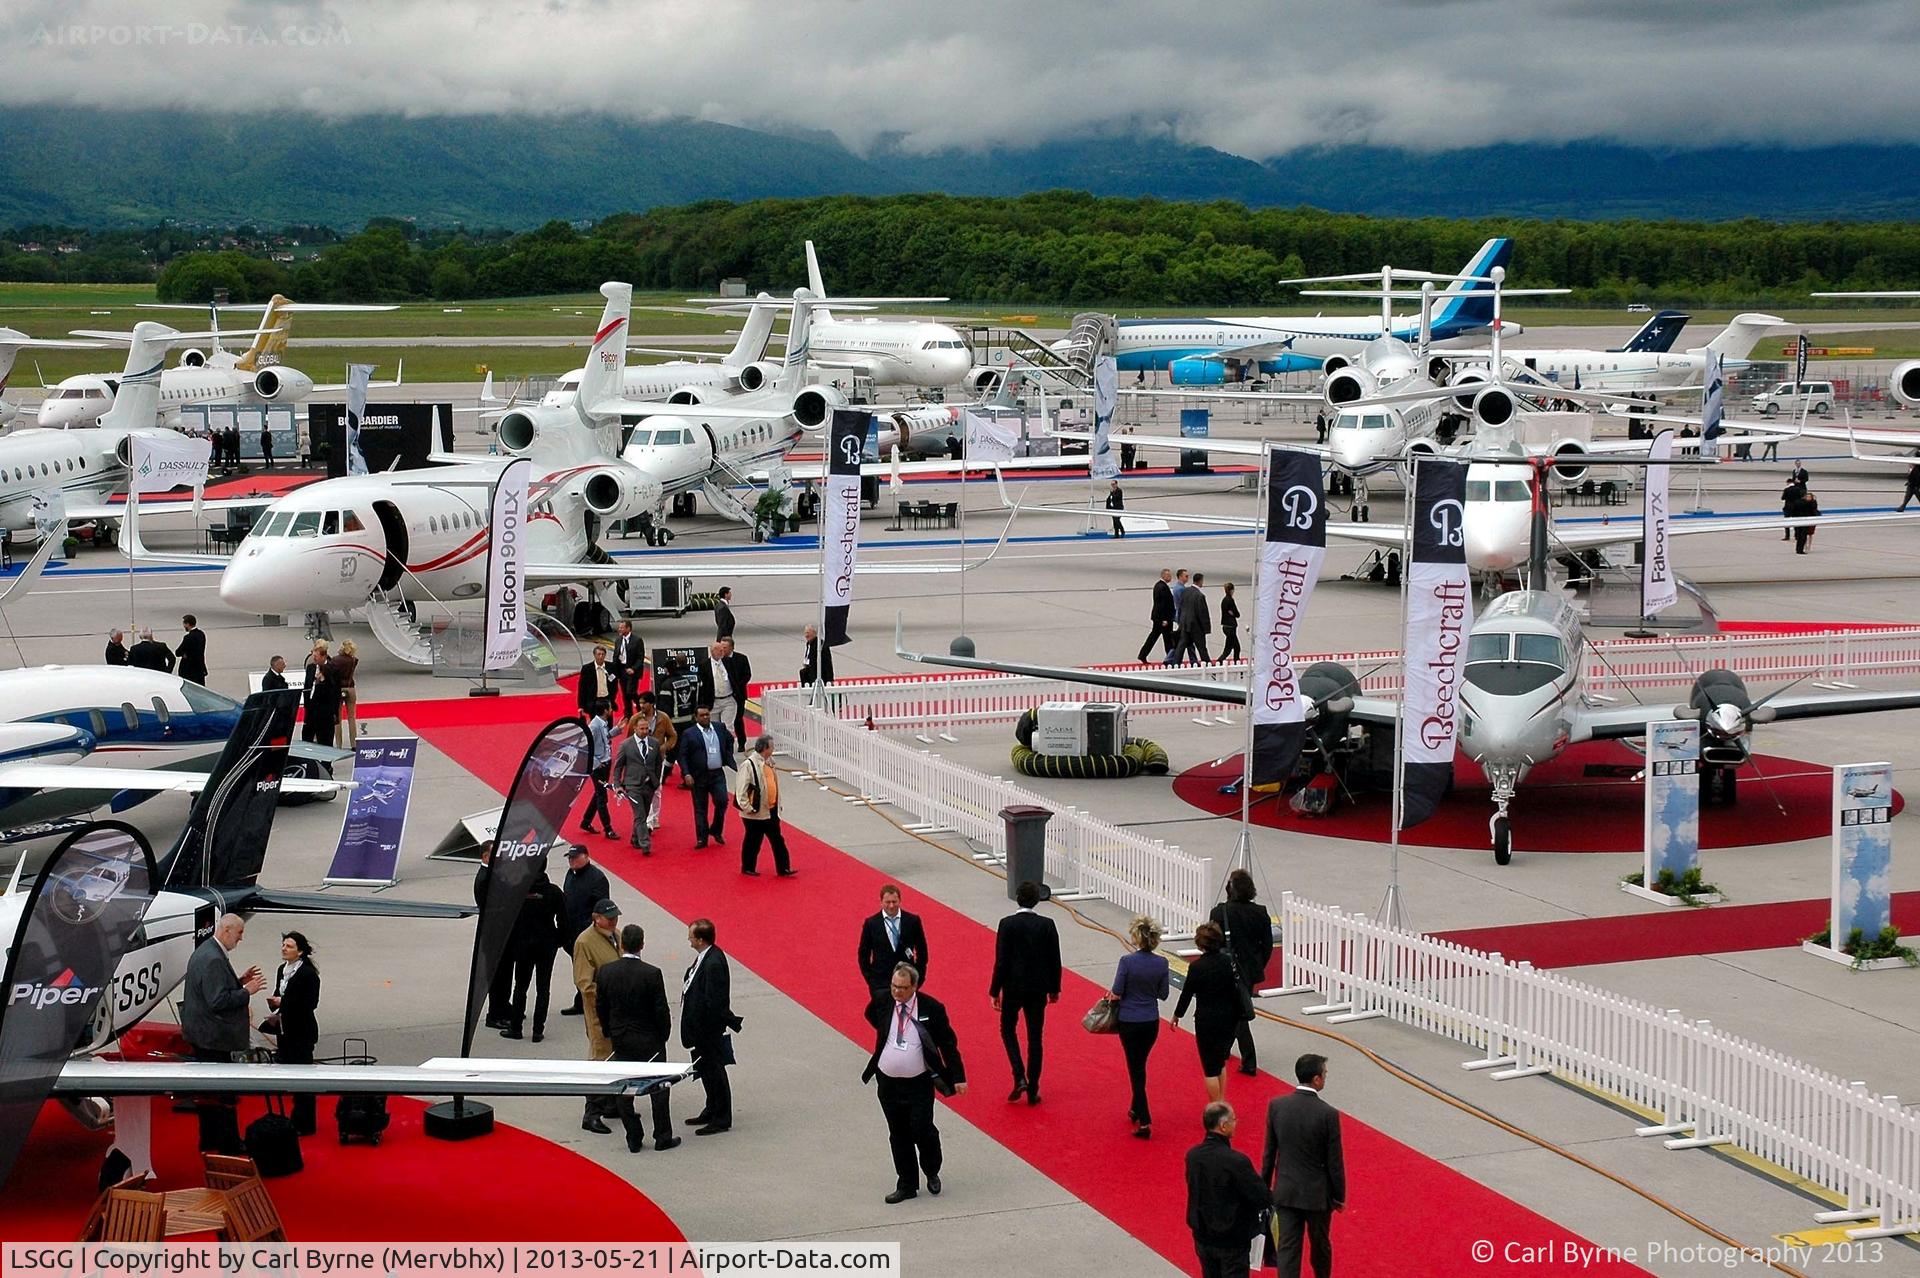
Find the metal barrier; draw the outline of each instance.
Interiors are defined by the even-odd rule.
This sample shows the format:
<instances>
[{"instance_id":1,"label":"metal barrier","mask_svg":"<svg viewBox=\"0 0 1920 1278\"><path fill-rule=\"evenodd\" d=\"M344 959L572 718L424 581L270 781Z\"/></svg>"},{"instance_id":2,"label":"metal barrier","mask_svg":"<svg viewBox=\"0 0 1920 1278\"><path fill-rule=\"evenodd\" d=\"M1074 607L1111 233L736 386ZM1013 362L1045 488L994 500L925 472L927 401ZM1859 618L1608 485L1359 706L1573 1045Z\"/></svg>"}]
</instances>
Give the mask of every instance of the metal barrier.
<instances>
[{"instance_id":1,"label":"metal barrier","mask_svg":"<svg viewBox=\"0 0 1920 1278\"><path fill-rule=\"evenodd\" d=\"M1663 1137L1669 1150L1733 1144L1845 1198L1845 1209L1815 1214L1821 1223L1878 1220L1875 1226L1848 1230L1848 1238L1890 1237L1920 1231L1920 1113L1840 1077L1666 1010L1566 977L1320 905L1287 893L1281 899L1280 988L1263 993L1314 994L1322 1001L1303 1010L1338 1022L1383 1017L1463 1043L1480 1054L1463 1068L1494 1069L1499 1080L1553 1073L1619 1097L1661 1116L1636 1134Z\"/></svg>"},{"instance_id":2,"label":"metal barrier","mask_svg":"<svg viewBox=\"0 0 1920 1278\"><path fill-rule=\"evenodd\" d=\"M761 692L762 721L782 752L809 773L840 778L856 788L858 802L890 804L916 817L918 832L952 831L984 849L986 858L1003 862L1007 854L1002 808L1029 804L1056 810L1047 827L1045 864L1048 879L1073 895L1104 897L1125 910L1157 919L1170 934L1186 935L1204 921L1220 890L1210 858L1188 856L1181 849L1112 824L1072 807L1061 808L1041 795L900 742L809 704L805 688L778 688ZM847 688L836 682L836 694Z\"/></svg>"}]
</instances>

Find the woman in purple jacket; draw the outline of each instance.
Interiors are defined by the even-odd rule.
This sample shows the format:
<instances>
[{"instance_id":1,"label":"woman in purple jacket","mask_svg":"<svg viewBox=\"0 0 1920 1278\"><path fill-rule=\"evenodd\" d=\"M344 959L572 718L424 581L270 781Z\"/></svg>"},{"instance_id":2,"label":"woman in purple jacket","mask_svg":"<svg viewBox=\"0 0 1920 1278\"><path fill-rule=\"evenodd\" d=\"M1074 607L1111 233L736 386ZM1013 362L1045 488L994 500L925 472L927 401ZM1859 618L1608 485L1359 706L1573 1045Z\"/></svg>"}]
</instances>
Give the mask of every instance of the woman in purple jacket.
<instances>
[{"instance_id":1,"label":"woman in purple jacket","mask_svg":"<svg viewBox=\"0 0 1920 1278\"><path fill-rule=\"evenodd\" d=\"M1170 993L1169 965L1166 959L1154 952L1161 942L1161 929L1156 922L1143 916L1135 919L1128 932L1136 951L1121 958L1111 991L1119 1001L1116 1010L1119 1037L1122 1043L1133 1093L1128 1117L1134 1126L1133 1136L1143 1139L1150 1138L1151 1117L1146 1094L1146 1063L1160 1028L1160 1004Z\"/></svg>"}]
</instances>

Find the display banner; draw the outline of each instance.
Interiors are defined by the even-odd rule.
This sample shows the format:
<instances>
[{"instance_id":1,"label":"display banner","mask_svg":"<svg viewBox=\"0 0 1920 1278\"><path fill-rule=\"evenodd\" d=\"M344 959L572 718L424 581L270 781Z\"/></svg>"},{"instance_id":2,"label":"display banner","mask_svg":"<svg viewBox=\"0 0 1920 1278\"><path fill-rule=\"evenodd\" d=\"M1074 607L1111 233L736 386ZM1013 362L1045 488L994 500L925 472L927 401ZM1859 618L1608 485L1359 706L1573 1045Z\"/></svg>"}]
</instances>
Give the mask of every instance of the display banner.
<instances>
[{"instance_id":1,"label":"display banner","mask_svg":"<svg viewBox=\"0 0 1920 1278\"><path fill-rule=\"evenodd\" d=\"M1870 942L1891 924L1891 882L1893 770L1888 762L1841 765L1834 768L1832 882L1829 947L1843 950L1856 929Z\"/></svg>"},{"instance_id":2,"label":"display banner","mask_svg":"<svg viewBox=\"0 0 1920 1278\"><path fill-rule=\"evenodd\" d=\"M861 456L872 415L862 410L839 408L834 411L828 439L828 469L819 516L822 559L820 574L825 626L824 637L829 647L849 643L848 622L852 600L861 512Z\"/></svg>"},{"instance_id":3,"label":"display banner","mask_svg":"<svg viewBox=\"0 0 1920 1278\"><path fill-rule=\"evenodd\" d=\"M1261 547L1256 616L1253 621L1249 709L1254 727L1250 782L1256 786L1278 786L1290 776L1303 743L1305 711L1292 658L1304 611L1319 576L1324 555L1326 512L1320 459L1316 455L1285 448L1271 448L1268 459L1265 531Z\"/></svg>"},{"instance_id":4,"label":"display banner","mask_svg":"<svg viewBox=\"0 0 1920 1278\"><path fill-rule=\"evenodd\" d=\"M153 899L155 870L152 852L138 831L114 821L88 825L64 838L42 866L22 904L4 963L4 1002L0 1004L0 1188L4 1186L56 1080L73 1052L87 1042L95 1016L113 1016L111 1000L119 999L117 975Z\"/></svg>"},{"instance_id":5,"label":"display banner","mask_svg":"<svg viewBox=\"0 0 1920 1278\"><path fill-rule=\"evenodd\" d=\"M356 743L352 788L336 850L323 880L329 885L390 886L397 882L397 865L408 814L418 741L411 737L384 738L360 737Z\"/></svg>"},{"instance_id":6,"label":"display banner","mask_svg":"<svg viewBox=\"0 0 1920 1278\"><path fill-rule=\"evenodd\" d=\"M206 482L211 454L211 439L198 438L170 430L157 429L133 433L130 439L129 487L139 494L166 492L183 485L202 490Z\"/></svg>"},{"instance_id":7,"label":"display banner","mask_svg":"<svg viewBox=\"0 0 1920 1278\"><path fill-rule=\"evenodd\" d=\"M1713 440L1725 432L1723 423L1725 390L1723 360L1720 352L1709 348L1706 352L1703 379L1704 394L1702 416L1702 440Z\"/></svg>"},{"instance_id":8,"label":"display banner","mask_svg":"<svg viewBox=\"0 0 1920 1278\"><path fill-rule=\"evenodd\" d=\"M167 857L167 886L182 888L221 888L251 884L258 878L275 818L301 691L291 688L252 693L243 703L238 720L208 776L207 782L194 797L184 829Z\"/></svg>"},{"instance_id":9,"label":"display banner","mask_svg":"<svg viewBox=\"0 0 1920 1278\"><path fill-rule=\"evenodd\" d=\"M1643 488L1643 537L1641 600L1642 618L1651 618L1677 601L1678 588L1669 551L1671 466L1663 464L1672 456L1674 432L1669 428L1661 431L1650 444L1648 457L1654 464L1647 467Z\"/></svg>"},{"instance_id":10,"label":"display banner","mask_svg":"<svg viewBox=\"0 0 1920 1278\"><path fill-rule=\"evenodd\" d=\"M557 843L565 819L588 779L592 750L587 728L576 717L553 721L534 738L517 773L500 818L476 932L463 1031L461 1056L469 1054L476 1024L494 976L506 956L507 944L536 876L546 868L548 852Z\"/></svg>"},{"instance_id":11,"label":"display banner","mask_svg":"<svg viewBox=\"0 0 1920 1278\"><path fill-rule=\"evenodd\" d=\"M1698 865L1699 841L1701 732L1699 720L1652 721L1648 726L1644 774L1643 859L1643 887L1651 892L1665 870L1677 882Z\"/></svg>"},{"instance_id":12,"label":"display banner","mask_svg":"<svg viewBox=\"0 0 1920 1278\"><path fill-rule=\"evenodd\" d=\"M368 473L368 465L362 448L361 433L366 411L368 389L375 366L351 363L348 367L348 389L346 405L345 443L347 475L363 475Z\"/></svg>"},{"instance_id":13,"label":"display banner","mask_svg":"<svg viewBox=\"0 0 1920 1278\"><path fill-rule=\"evenodd\" d=\"M1119 474L1118 460L1111 443L1112 422L1117 402L1118 371L1115 357L1103 355L1095 359L1093 371L1094 409L1094 434L1089 461L1089 475L1093 481L1107 481Z\"/></svg>"},{"instance_id":14,"label":"display banner","mask_svg":"<svg viewBox=\"0 0 1920 1278\"><path fill-rule=\"evenodd\" d=\"M1809 351L1810 347L1808 335L1804 332L1798 335L1796 346L1795 369L1795 383L1798 390L1798 384L1806 380Z\"/></svg>"},{"instance_id":15,"label":"display banner","mask_svg":"<svg viewBox=\"0 0 1920 1278\"><path fill-rule=\"evenodd\" d=\"M1017 432L1002 425L999 420L965 409L964 414L965 433L965 457L968 462L989 465L1012 460L1016 456L1019 442Z\"/></svg>"},{"instance_id":16,"label":"display banner","mask_svg":"<svg viewBox=\"0 0 1920 1278\"><path fill-rule=\"evenodd\" d=\"M1458 733L1459 699L1467 638L1472 626L1472 587L1464 547L1465 463L1421 457L1415 463L1411 558L1408 570L1403 669L1405 673L1402 727L1403 770L1400 829L1412 828L1431 816L1450 787Z\"/></svg>"},{"instance_id":17,"label":"display banner","mask_svg":"<svg viewBox=\"0 0 1920 1278\"><path fill-rule=\"evenodd\" d=\"M524 570L528 543L527 502L532 459L520 456L507 463L495 484L491 500L484 615L486 627L484 670L508 669L520 660L526 629L524 603Z\"/></svg>"}]
</instances>

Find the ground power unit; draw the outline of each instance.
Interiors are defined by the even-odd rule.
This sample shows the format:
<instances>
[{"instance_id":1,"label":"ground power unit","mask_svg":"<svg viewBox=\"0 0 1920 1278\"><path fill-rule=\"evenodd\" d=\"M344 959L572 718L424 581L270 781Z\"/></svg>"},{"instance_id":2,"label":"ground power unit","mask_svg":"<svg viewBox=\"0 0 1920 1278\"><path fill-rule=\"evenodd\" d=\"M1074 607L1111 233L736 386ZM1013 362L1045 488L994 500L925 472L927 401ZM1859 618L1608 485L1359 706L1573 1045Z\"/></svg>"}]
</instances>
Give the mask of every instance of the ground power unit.
<instances>
[{"instance_id":1,"label":"ground power unit","mask_svg":"<svg viewBox=\"0 0 1920 1278\"><path fill-rule=\"evenodd\" d=\"M1127 708L1119 703L1054 701L1043 703L1038 709L1033 744L1034 752L1045 756L1118 755L1127 742Z\"/></svg>"}]
</instances>

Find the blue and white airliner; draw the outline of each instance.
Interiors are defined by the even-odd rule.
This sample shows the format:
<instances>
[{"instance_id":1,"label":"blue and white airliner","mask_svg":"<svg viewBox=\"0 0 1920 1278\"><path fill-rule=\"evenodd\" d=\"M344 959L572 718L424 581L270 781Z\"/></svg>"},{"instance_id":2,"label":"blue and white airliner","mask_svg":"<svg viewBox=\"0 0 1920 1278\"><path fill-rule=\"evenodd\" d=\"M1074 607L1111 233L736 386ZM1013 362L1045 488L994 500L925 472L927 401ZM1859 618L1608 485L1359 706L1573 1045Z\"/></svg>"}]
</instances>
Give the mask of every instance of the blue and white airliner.
<instances>
[{"instance_id":1,"label":"blue and white airliner","mask_svg":"<svg viewBox=\"0 0 1920 1278\"><path fill-rule=\"evenodd\" d=\"M1120 372L1168 371L1174 385L1220 385L1227 380L1231 364L1269 374L1337 367L1358 360L1365 346L1385 333L1411 345L1420 339L1420 318L1417 314L1384 326L1379 316L1352 316L1118 319L1116 357ZM1488 239L1451 284L1437 292L1430 327L1432 341L1450 340L1488 327L1494 319L1491 285L1466 277L1487 277L1495 267L1504 267L1511 254L1510 239ZM1518 330L1509 323L1508 336Z\"/></svg>"}]
</instances>

